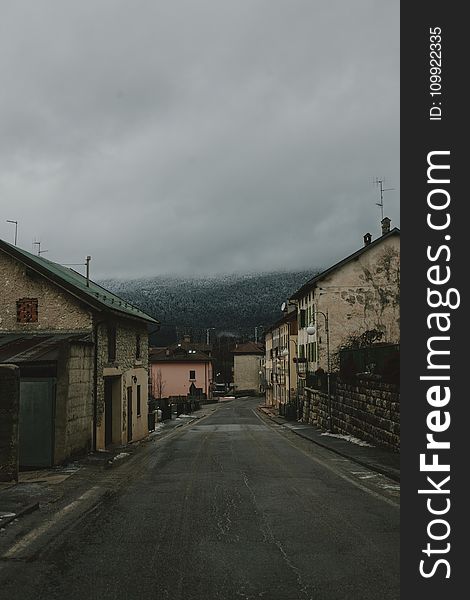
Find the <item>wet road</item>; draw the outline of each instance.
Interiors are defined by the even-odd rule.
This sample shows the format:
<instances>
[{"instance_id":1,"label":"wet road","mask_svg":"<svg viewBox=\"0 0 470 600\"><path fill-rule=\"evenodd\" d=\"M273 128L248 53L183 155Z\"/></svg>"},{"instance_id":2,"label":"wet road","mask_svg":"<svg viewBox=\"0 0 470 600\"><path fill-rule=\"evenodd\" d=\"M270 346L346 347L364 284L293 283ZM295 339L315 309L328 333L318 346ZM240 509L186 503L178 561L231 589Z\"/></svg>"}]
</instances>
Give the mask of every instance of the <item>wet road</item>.
<instances>
[{"instance_id":1,"label":"wet road","mask_svg":"<svg viewBox=\"0 0 470 600\"><path fill-rule=\"evenodd\" d=\"M54 526L46 532L38 528L2 557L0 565L0 597L12 600L68 599L133 600L147 599L178 600L285 599L380 600L399 599L399 510L393 493L387 493L387 485L366 484L354 474L361 471L354 464L263 420L256 413L257 399L239 399L221 406L214 414L161 440L150 443L116 470L104 496L97 485L65 509L67 525L54 532Z\"/></svg>"}]
</instances>

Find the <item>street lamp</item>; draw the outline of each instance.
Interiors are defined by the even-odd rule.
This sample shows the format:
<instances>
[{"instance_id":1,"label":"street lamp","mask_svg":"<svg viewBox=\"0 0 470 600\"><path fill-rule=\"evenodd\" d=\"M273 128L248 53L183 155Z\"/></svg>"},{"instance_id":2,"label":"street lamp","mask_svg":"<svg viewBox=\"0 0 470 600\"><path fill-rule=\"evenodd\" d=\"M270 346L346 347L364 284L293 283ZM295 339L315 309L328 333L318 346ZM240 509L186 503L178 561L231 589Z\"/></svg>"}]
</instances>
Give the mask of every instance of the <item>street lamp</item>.
<instances>
[{"instance_id":1,"label":"street lamp","mask_svg":"<svg viewBox=\"0 0 470 600\"><path fill-rule=\"evenodd\" d=\"M315 315L319 314L322 315L325 321L325 328L327 348L327 387L328 409L328 427L331 432L332 430L332 408L331 404L330 381L330 350L329 327L329 322L328 311L325 313L321 311L315 311ZM314 335L316 332L316 327L314 323L311 323L306 330L308 335Z\"/></svg>"}]
</instances>

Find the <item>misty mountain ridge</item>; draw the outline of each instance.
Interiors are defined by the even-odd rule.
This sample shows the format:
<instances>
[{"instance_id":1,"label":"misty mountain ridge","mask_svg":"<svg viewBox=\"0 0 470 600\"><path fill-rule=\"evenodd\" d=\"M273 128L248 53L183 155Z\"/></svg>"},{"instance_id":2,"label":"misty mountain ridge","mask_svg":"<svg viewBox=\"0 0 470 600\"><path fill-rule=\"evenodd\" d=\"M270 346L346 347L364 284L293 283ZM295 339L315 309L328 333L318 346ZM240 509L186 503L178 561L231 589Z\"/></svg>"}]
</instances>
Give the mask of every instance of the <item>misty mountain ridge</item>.
<instances>
[{"instance_id":1,"label":"misty mountain ridge","mask_svg":"<svg viewBox=\"0 0 470 600\"><path fill-rule=\"evenodd\" d=\"M99 282L103 286L161 322L161 331L153 337L153 342L164 345L180 339L185 334L191 334L193 341L206 341L207 329L211 327L210 336L226 334L241 339L253 339L256 326L261 338L263 330L281 317L280 305L285 301L320 269L306 271L250 273L196 277L184 277L163 275L133 279L106 279Z\"/></svg>"}]
</instances>

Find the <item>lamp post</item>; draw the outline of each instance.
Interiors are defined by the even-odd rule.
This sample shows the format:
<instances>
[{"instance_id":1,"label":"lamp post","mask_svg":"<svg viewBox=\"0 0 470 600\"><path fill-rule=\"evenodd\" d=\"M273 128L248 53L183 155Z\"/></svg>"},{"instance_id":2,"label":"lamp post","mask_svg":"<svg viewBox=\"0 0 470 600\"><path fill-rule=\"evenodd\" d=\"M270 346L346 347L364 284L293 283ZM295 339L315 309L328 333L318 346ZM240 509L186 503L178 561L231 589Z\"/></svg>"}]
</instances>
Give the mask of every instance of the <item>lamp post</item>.
<instances>
[{"instance_id":1,"label":"lamp post","mask_svg":"<svg viewBox=\"0 0 470 600\"><path fill-rule=\"evenodd\" d=\"M315 315L319 314L322 315L325 321L325 327L327 351L327 387L328 409L328 429L332 432L332 408L331 404L330 381L330 350L329 327L329 322L328 311L325 313L321 311L315 311ZM307 335L314 335L316 332L316 327L313 323L307 327Z\"/></svg>"}]
</instances>

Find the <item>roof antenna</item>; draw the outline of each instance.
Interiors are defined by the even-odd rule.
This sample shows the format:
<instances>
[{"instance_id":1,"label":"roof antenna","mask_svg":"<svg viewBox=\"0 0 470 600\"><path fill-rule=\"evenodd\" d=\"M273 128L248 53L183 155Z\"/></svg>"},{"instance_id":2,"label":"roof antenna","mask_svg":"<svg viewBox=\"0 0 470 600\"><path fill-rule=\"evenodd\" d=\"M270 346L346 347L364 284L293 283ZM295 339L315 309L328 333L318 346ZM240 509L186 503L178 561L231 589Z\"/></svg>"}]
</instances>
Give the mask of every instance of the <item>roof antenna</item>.
<instances>
[{"instance_id":1,"label":"roof antenna","mask_svg":"<svg viewBox=\"0 0 470 600\"><path fill-rule=\"evenodd\" d=\"M380 202L375 204L381 208L381 218L383 221L384 215L384 206L383 193L387 191L391 191L395 189L396 188L386 188L388 189L383 188L383 184L385 183L385 179L384 177L380 178L376 177L374 182L373 183L380 188Z\"/></svg>"},{"instance_id":2,"label":"roof antenna","mask_svg":"<svg viewBox=\"0 0 470 600\"><path fill-rule=\"evenodd\" d=\"M18 221L16 220L6 220L6 222L13 224L15 224L15 230L14 243L15 247L17 245L18 229Z\"/></svg>"},{"instance_id":3,"label":"roof antenna","mask_svg":"<svg viewBox=\"0 0 470 600\"><path fill-rule=\"evenodd\" d=\"M40 256L44 253L49 251L47 250L41 250L41 241L34 241L33 244L38 246L38 250L37 255Z\"/></svg>"},{"instance_id":4,"label":"roof antenna","mask_svg":"<svg viewBox=\"0 0 470 600\"><path fill-rule=\"evenodd\" d=\"M91 256L88 255L86 258L86 286L89 287L90 281L90 266Z\"/></svg>"},{"instance_id":5,"label":"roof antenna","mask_svg":"<svg viewBox=\"0 0 470 600\"><path fill-rule=\"evenodd\" d=\"M88 255L85 260L87 261L84 263L63 263L63 266L86 266L86 286L89 287L90 281L90 262L92 257Z\"/></svg>"}]
</instances>

